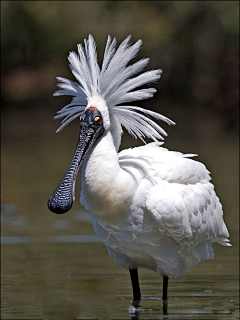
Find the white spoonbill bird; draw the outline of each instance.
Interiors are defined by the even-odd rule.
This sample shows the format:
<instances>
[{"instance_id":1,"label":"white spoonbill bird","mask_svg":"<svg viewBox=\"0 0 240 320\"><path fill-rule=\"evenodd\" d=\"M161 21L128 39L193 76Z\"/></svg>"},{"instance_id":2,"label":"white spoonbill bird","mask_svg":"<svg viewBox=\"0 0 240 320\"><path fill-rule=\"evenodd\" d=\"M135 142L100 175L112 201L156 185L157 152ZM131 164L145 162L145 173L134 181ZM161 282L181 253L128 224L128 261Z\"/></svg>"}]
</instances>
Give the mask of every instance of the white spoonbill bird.
<instances>
[{"instance_id":1,"label":"white spoonbill bird","mask_svg":"<svg viewBox=\"0 0 240 320\"><path fill-rule=\"evenodd\" d=\"M73 97L71 102L59 111L55 119L64 118L57 132L76 118L80 118L80 133L74 157L64 178L48 202L48 207L52 212L60 214L69 211L75 199L75 184L80 165L83 163L82 176L81 203L89 213L95 232L107 248L109 255L122 267L130 270L133 292L133 300L139 302L141 297L137 269L142 267L152 270L163 276L163 301L167 299L168 278L176 277L192 269L197 263L214 257L212 243L217 242L225 246L230 246L228 231L223 219L222 206L214 190L209 173L204 164L191 159L195 154L184 154L163 148L163 142L158 141L168 134L152 119L162 120L173 126L173 121L160 114L131 104L135 101L152 97L156 90L152 88L142 88L142 86L158 80L161 74L159 69L140 73L147 64L149 59L144 58L133 64L128 63L135 57L141 46L141 39L132 45L129 36L116 48L116 38L108 36L101 69L97 61L96 46L93 37L89 34L89 38L84 40L84 46L78 44L78 54L71 52L68 58L72 72L78 82L58 77L60 90L54 96L68 95ZM123 127L133 136L142 140L146 137L151 138L154 142L119 152Z\"/></svg>"}]
</instances>

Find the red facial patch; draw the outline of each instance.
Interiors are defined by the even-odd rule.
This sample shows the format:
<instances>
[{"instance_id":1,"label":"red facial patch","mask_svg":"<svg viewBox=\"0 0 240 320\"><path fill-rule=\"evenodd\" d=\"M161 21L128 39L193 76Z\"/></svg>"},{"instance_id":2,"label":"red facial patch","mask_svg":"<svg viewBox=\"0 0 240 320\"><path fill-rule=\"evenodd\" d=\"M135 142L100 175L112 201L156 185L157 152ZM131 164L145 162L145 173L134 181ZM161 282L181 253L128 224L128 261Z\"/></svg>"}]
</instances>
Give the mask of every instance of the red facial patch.
<instances>
[{"instance_id":1,"label":"red facial patch","mask_svg":"<svg viewBox=\"0 0 240 320\"><path fill-rule=\"evenodd\" d=\"M88 110L96 110L97 108L91 106L91 107L88 108Z\"/></svg>"}]
</instances>

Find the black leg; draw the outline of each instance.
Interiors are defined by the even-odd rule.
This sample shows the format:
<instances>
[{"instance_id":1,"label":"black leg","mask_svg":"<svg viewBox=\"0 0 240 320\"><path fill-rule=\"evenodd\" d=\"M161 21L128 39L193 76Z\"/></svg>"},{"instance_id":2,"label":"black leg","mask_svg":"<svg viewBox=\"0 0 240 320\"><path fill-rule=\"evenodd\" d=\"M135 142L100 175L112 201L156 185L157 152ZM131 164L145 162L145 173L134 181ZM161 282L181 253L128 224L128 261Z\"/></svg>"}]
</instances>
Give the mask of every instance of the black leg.
<instances>
[{"instance_id":1,"label":"black leg","mask_svg":"<svg viewBox=\"0 0 240 320\"><path fill-rule=\"evenodd\" d=\"M167 309L168 305L167 302L168 296L167 298L168 282L168 278L167 276L163 276L163 298L162 296L163 302L163 314L166 315L167 315Z\"/></svg>"},{"instance_id":2,"label":"black leg","mask_svg":"<svg viewBox=\"0 0 240 320\"><path fill-rule=\"evenodd\" d=\"M165 300L167 300L167 296L168 284L168 278L167 276L163 276L163 295L162 299Z\"/></svg>"},{"instance_id":3,"label":"black leg","mask_svg":"<svg viewBox=\"0 0 240 320\"><path fill-rule=\"evenodd\" d=\"M134 306L138 302L141 300L141 294L139 285L138 274L138 270L136 269L129 269L131 278L133 294L133 301L136 302L135 304L134 302Z\"/></svg>"}]
</instances>

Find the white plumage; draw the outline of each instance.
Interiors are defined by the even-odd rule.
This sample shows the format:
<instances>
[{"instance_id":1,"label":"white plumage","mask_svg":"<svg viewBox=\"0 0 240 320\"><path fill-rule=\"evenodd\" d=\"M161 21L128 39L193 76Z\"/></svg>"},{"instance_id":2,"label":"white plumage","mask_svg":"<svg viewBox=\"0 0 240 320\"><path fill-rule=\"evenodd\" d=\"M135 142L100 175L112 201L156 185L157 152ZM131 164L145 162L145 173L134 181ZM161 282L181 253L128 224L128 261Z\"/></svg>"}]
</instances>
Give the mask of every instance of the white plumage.
<instances>
[{"instance_id":1,"label":"white plumage","mask_svg":"<svg viewBox=\"0 0 240 320\"><path fill-rule=\"evenodd\" d=\"M116 40L108 37L101 70L97 63L96 46L91 35L85 42L85 49L78 44L78 55L72 52L69 56L70 67L78 83L58 77L60 90L54 95L68 95L73 96L72 102L60 110L55 118L65 117L59 130L78 117L91 107L97 108L101 113L105 130L102 136L98 138L84 160L82 174L81 202L89 212L95 232L107 247L109 253L121 267L128 269L144 267L166 276L175 277L189 270L200 261L214 258L212 243L217 242L225 246L230 246L228 238L229 234L223 219L222 207L211 183L209 172L203 164L192 159L195 155L166 150L159 141L166 133L151 117L162 120L170 124L175 124L171 120L157 113L136 106L132 106L131 102L152 97L155 90L151 88L135 90L140 86L160 79L161 70L148 71L137 75L148 64L148 59L143 59L132 65L128 63L137 53L141 45L141 40L130 46L130 35L116 50ZM146 136L156 141L146 145L118 152L121 141L122 125L135 137L143 140Z\"/></svg>"},{"instance_id":2,"label":"white plumage","mask_svg":"<svg viewBox=\"0 0 240 320\"><path fill-rule=\"evenodd\" d=\"M217 242L225 246L229 245L227 238L229 234L223 220L222 207L211 183L209 173L202 163L192 160L189 156L160 147L161 143L151 143L145 146L124 150L118 154L120 167L130 175L135 180L135 187L131 185L129 204L128 210L120 215L104 218L105 212L101 212L101 217L91 213L91 220L96 233L107 247L109 254L125 269L143 267L156 271L163 276L175 277L182 273L191 270L193 266L203 260L214 258L212 243ZM92 195L88 197L84 195L85 183L83 181L83 188L82 203L92 212L98 211L99 204L94 208L92 204L88 207ZM110 208L110 210L118 210Z\"/></svg>"}]
</instances>

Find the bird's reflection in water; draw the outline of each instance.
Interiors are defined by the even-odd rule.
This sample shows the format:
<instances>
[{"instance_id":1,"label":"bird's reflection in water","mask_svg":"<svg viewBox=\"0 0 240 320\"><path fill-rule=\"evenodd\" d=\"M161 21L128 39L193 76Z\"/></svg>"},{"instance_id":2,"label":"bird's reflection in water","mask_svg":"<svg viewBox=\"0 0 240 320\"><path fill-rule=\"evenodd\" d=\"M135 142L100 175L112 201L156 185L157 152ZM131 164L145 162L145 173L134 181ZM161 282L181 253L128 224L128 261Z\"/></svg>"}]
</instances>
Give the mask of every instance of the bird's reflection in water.
<instances>
[{"instance_id":1,"label":"bird's reflection in water","mask_svg":"<svg viewBox=\"0 0 240 320\"><path fill-rule=\"evenodd\" d=\"M133 300L132 304L133 305L129 307L129 311L131 318L131 320L140 320L141 312L141 308L140 301L142 300ZM168 300L166 299L167 300L163 300L162 311L163 316L167 316L168 314ZM163 317L162 320L164 320L168 319L168 317ZM159 316L161 316L160 314Z\"/></svg>"}]
</instances>

